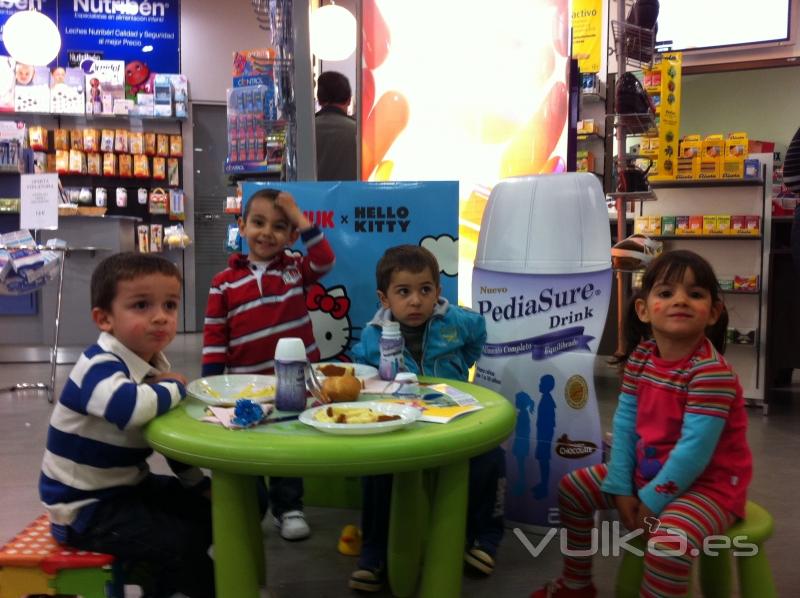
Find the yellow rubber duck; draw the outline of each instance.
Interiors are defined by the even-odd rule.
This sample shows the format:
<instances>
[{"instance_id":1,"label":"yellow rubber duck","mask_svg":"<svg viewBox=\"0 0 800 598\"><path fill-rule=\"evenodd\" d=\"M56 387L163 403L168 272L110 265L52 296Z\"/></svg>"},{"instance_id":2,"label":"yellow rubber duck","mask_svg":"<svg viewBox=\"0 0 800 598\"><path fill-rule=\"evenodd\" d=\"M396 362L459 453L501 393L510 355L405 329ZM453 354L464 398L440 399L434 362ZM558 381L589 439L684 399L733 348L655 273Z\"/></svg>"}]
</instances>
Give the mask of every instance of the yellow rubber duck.
<instances>
[{"instance_id":1,"label":"yellow rubber duck","mask_svg":"<svg viewBox=\"0 0 800 598\"><path fill-rule=\"evenodd\" d=\"M349 556L357 556L360 554L362 545L362 536L361 531L356 525L348 524L343 529L340 535L337 548L341 554Z\"/></svg>"}]
</instances>

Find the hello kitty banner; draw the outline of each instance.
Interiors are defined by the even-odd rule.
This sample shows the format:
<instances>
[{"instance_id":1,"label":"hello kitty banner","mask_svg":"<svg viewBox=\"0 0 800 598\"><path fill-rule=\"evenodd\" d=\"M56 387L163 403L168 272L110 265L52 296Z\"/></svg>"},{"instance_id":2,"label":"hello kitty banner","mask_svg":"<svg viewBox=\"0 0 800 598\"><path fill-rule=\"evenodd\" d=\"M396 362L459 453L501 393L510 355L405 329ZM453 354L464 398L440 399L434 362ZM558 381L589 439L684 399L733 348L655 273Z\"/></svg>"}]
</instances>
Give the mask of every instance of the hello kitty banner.
<instances>
[{"instance_id":1,"label":"hello kitty banner","mask_svg":"<svg viewBox=\"0 0 800 598\"><path fill-rule=\"evenodd\" d=\"M363 183L355 182L305 182L245 183L242 188L245 201L257 190L267 187L290 191L310 221L320 227L336 254L335 268L316 284L307 289L306 302L313 322L314 332L323 360L340 360L359 338L362 329L380 307L376 294L375 265L388 247L403 244L421 245L435 254L439 263L442 296L457 304L458 232L458 183L451 181L436 182ZM298 242L293 249L303 250L302 242Z\"/></svg>"}]
</instances>

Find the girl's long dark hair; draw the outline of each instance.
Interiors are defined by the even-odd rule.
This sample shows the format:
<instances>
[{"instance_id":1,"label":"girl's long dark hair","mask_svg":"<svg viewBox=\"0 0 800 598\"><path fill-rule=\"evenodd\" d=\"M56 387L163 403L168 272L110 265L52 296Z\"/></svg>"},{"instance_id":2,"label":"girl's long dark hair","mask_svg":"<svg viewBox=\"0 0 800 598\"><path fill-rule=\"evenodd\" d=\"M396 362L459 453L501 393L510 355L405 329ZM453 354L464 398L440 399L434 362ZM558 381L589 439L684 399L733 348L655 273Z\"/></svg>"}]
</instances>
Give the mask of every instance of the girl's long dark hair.
<instances>
[{"instance_id":1,"label":"girl's long dark hair","mask_svg":"<svg viewBox=\"0 0 800 598\"><path fill-rule=\"evenodd\" d=\"M653 336L649 324L642 322L637 315L635 305L637 299L646 299L656 284L661 282L672 283L682 281L687 270L692 270L696 285L705 289L710 293L712 304L719 304L723 307L716 323L706 328L706 335L720 353L724 353L727 338L728 314L721 296L721 290L716 276L710 264L701 256L693 252L685 250L677 250L664 253L652 261L644 272L642 287L634 293L627 307L625 315L625 346L623 355L615 356L614 363L624 364L637 345Z\"/></svg>"}]
</instances>

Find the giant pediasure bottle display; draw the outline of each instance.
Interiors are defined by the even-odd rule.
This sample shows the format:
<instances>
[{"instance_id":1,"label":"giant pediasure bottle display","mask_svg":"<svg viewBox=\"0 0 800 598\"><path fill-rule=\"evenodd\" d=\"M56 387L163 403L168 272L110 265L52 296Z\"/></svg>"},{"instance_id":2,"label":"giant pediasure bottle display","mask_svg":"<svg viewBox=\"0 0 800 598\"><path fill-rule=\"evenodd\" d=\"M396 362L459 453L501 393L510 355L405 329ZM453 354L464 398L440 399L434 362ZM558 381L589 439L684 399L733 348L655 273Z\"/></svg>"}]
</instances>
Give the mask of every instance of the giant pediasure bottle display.
<instances>
[{"instance_id":1,"label":"giant pediasure bottle display","mask_svg":"<svg viewBox=\"0 0 800 598\"><path fill-rule=\"evenodd\" d=\"M506 445L507 473L506 516L511 522L532 528L558 525L557 484L567 472L602 461L601 434L593 374L596 353L605 324L611 291L610 230L604 195L600 183L593 174L569 173L508 179L494 186L483 215L472 284L473 308L484 316L489 337L477 365L475 382L500 393L515 405L518 413L515 431Z\"/></svg>"}]
</instances>

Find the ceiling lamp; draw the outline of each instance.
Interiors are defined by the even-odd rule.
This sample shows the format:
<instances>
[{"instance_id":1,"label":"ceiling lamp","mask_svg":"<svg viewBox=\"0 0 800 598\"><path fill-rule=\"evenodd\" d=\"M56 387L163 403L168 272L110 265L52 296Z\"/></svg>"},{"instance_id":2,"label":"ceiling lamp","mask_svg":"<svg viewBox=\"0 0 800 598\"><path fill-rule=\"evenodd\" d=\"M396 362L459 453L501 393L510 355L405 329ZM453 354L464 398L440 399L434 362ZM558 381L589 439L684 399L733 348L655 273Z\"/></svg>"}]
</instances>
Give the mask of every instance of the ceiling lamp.
<instances>
[{"instance_id":1,"label":"ceiling lamp","mask_svg":"<svg viewBox=\"0 0 800 598\"><path fill-rule=\"evenodd\" d=\"M3 41L9 55L18 62L35 66L45 66L52 62L57 56L61 46L61 36L55 24L49 17L38 11L31 9L16 12L7 20L3 29Z\"/></svg>"},{"instance_id":2,"label":"ceiling lamp","mask_svg":"<svg viewBox=\"0 0 800 598\"><path fill-rule=\"evenodd\" d=\"M312 13L310 24L311 50L321 60L337 61L347 59L356 49L356 20L353 14L343 7L333 4L329 4L319 8Z\"/></svg>"}]
</instances>

